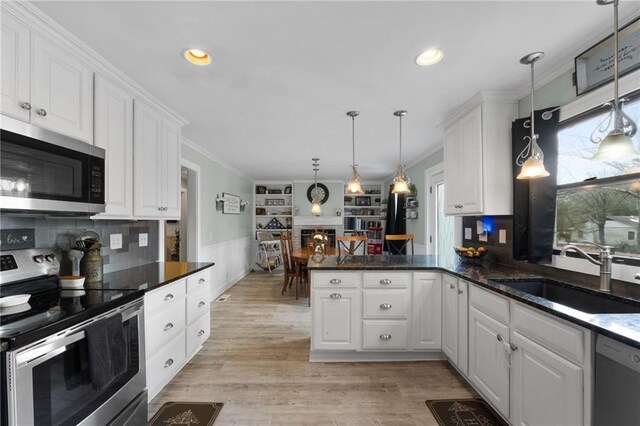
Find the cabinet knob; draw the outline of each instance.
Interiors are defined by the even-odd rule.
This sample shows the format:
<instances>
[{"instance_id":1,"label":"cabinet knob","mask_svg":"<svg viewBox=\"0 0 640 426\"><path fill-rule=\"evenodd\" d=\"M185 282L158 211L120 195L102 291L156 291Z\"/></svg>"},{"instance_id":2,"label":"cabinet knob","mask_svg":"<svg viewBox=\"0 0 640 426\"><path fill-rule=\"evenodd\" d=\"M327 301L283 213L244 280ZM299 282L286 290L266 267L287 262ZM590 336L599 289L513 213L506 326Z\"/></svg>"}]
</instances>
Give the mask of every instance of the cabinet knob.
<instances>
[{"instance_id":1,"label":"cabinet knob","mask_svg":"<svg viewBox=\"0 0 640 426\"><path fill-rule=\"evenodd\" d=\"M462 290L458 290L458 294L462 294L465 292Z\"/></svg>"},{"instance_id":2,"label":"cabinet knob","mask_svg":"<svg viewBox=\"0 0 640 426\"><path fill-rule=\"evenodd\" d=\"M170 300L174 298L174 295L170 293L168 294L164 297L164 301L166 301Z\"/></svg>"},{"instance_id":3,"label":"cabinet knob","mask_svg":"<svg viewBox=\"0 0 640 426\"><path fill-rule=\"evenodd\" d=\"M31 104L28 102L24 102L19 106L24 109L29 111L30 109L31 111Z\"/></svg>"},{"instance_id":4,"label":"cabinet knob","mask_svg":"<svg viewBox=\"0 0 640 426\"><path fill-rule=\"evenodd\" d=\"M167 323L164 328L164 331L167 331L173 328L175 326L171 323Z\"/></svg>"},{"instance_id":5,"label":"cabinet knob","mask_svg":"<svg viewBox=\"0 0 640 426\"><path fill-rule=\"evenodd\" d=\"M328 281L332 284L340 284L342 282L341 279L335 278Z\"/></svg>"},{"instance_id":6,"label":"cabinet knob","mask_svg":"<svg viewBox=\"0 0 640 426\"><path fill-rule=\"evenodd\" d=\"M379 282L380 284L385 285L391 284L393 282L389 279L381 279Z\"/></svg>"},{"instance_id":7,"label":"cabinet knob","mask_svg":"<svg viewBox=\"0 0 640 426\"><path fill-rule=\"evenodd\" d=\"M204 278L200 278L198 282L200 284L205 282L206 280Z\"/></svg>"},{"instance_id":8,"label":"cabinet knob","mask_svg":"<svg viewBox=\"0 0 640 426\"><path fill-rule=\"evenodd\" d=\"M205 306L205 302L204 301L200 301L198 304L198 308Z\"/></svg>"},{"instance_id":9,"label":"cabinet knob","mask_svg":"<svg viewBox=\"0 0 640 426\"><path fill-rule=\"evenodd\" d=\"M164 367L165 368L167 368L171 366L174 362L175 361L171 358L170 358L165 362Z\"/></svg>"},{"instance_id":10,"label":"cabinet knob","mask_svg":"<svg viewBox=\"0 0 640 426\"><path fill-rule=\"evenodd\" d=\"M205 334L205 331L201 329L198 333L198 337L200 337Z\"/></svg>"},{"instance_id":11,"label":"cabinet knob","mask_svg":"<svg viewBox=\"0 0 640 426\"><path fill-rule=\"evenodd\" d=\"M499 334L497 334L496 337L499 342L502 342L503 341L503 337Z\"/></svg>"},{"instance_id":12,"label":"cabinet knob","mask_svg":"<svg viewBox=\"0 0 640 426\"><path fill-rule=\"evenodd\" d=\"M519 348L515 345L511 343L509 344L511 351L517 351L518 349Z\"/></svg>"},{"instance_id":13,"label":"cabinet knob","mask_svg":"<svg viewBox=\"0 0 640 426\"><path fill-rule=\"evenodd\" d=\"M162 211L162 207L158 207L158 211Z\"/></svg>"},{"instance_id":14,"label":"cabinet knob","mask_svg":"<svg viewBox=\"0 0 640 426\"><path fill-rule=\"evenodd\" d=\"M380 340L387 341L391 339L391 335L389 334L382 334L379 336Z\"/></svg>"},{"instance_id":15,"label":"cabinet knob","mask_svg":"<svg viewBox=\"0 0 640 426\"><path fill-rule=\"evenodd\" d=\"M331 293L329 297L333 299L338 299L342 298L342 295L338 293Z\"/></svg>"},{"instance_id":16,"label":"cabinet knob","mask_svg":"<svg viewBox=\"0 0 640 426\"><path fill-rule=\"evenodd\" d=\"M36 111L38 115L43 116L41 117L45 117L47 114L46 110L42 108L41 108Z\"/></svg>"},{"instance_id":17,"label":"cabinet knob","mask_svg":"<svg viewBox=\"0 0 640 426\"><path fill-rule=\"evenodd\" d=\"M449 284L449 288L453 290L454 288L455 290L455 285L453 284Z\"/></svg>"},{"instance_id":18,"label":"cabinet knob","mask_svg":"<svg viewBox=\"0 0 640 426\"><path fill-rule=\"evenodd\" d=\"M392 305L388 303L383 303L381 304L380 305L380 309L387 310L392 308Z\"/></svg>"}]
</instances>

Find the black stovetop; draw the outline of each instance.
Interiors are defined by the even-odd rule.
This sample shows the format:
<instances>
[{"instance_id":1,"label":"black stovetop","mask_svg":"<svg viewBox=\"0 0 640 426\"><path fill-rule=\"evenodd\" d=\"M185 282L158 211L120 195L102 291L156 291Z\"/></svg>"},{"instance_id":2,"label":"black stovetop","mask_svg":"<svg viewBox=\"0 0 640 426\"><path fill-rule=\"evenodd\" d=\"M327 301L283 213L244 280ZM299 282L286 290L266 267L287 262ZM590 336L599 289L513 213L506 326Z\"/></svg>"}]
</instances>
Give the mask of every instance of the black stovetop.
<instances>
[{"instance_id":1,"label":"black stovetop","mask_svg":"<svg viewBox=\"0 0 640 426\"><path fill-rule=\"evenodd\" d=\"M31 298L26 304L5 308L0 308L0 340L2 350L13 350L44 338L107 311L118 307L143 296L144 291L128 290L108 290L90 289L68 290L58 289L58 276L47 276L3 286L0 291L2 297L18 294L31 294Z\"/></svg>"}]
</instances>

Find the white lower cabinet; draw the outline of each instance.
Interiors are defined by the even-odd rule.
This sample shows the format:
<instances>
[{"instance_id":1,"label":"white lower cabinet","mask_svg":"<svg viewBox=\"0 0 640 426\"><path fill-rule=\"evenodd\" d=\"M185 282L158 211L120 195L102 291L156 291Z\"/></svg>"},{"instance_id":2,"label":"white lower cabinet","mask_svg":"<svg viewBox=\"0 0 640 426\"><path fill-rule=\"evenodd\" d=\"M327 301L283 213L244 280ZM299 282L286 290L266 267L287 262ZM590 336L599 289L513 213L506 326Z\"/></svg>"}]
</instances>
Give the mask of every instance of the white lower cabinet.
<instances>
[{"instance_id":1,"label":"white lower cabinet","mask_svg":"<svg viewBox=\"0 0 640 426\"><path fill-rule=\"evenodd\" d=\"M512 332L511 343L515 348L511 361L512 374L511 379L512 399L511 422L517 425L583 425L583 369L516 332Z\"/></svg>"},{"instance_id":2,"label":"white lower cabinet","mask_svg":"<svg viewBox=\"0 0 640 426\"><path fill-rule=\"evenodd\" d=\"M509 414L509 368L507 354L505 350L506 340L509 336L509 327L471 306L469 310L469 362L468 377L471 382L498 411L508 418Z\"/></svg>"},{"instance_id":3,"label":"white lower cabinet","mask_svg":"<svg viewBox=\"0 0 640 426\"><path fill-rule=\"evenodd\" d=\"M468 284L464 281L446 274L443 277L442 303L443 307L442 322L442 349L445 354L450 360L463 374L467 374L468 370Z\"/></svg>"},{"instance_id":4,"label":"white lower cabinet","mask_svg":"<svg viewBox=\"0 0 640 426\"><path fill-rule=\"evenodd\" d=\"M313 290L312 299L313 349L322 350L355 350L359 348L359 341L358 336L360 331L361 315L360 301L361 297L361 291L338 289L334 290Z\"/></svg>"},{"instance_id":5,"label":"white lower cabinet","mask_svg":"<svg viewBox=\"0 0 640 426\"><path fill-rule=\"evenodd\" d=\"M211 314L210 309L210 284L212 268L208 268L145 294L145 336L146 376L149 400L153 399L162 389L199 350L210 335Z\"/></svg>"},{"instance_id":6,"label":"white lower cabinet","mask_svg":"<svg viewBox=\"0 0 640 426\"><path fill-rule=\"evenodd\" d=\"M395 350L406 351L408 344L408 326L407 321L387 320L368 320L363 322L363 349L382 350Z\"/></svg>"},{"instance_id":7,"label":"white lower cabinet","mask_svg":"<svg viewBox=\"0 0 640 426\"><path fill-rule=\"evenodd\" d=\"M415 350L440 350L441 346L442 300L442 274L438 273L414 273L412 295L413 314L412 329L412 338L411 347Z\"/></svg>"},{"instance_id":8,"label":"white lower cabinet","mask_svg":"<svg viewBox=\"0 0 640 426\"><path fill-rule=\"evenodd\" d=\"M471 284L469 316L469 364L468 379L489 403L514 425L564 425L571 426L591 423L591 332L580 327ZM505 301L509 304L509 311L505 312Z\"/></svg>"}]
</instances>

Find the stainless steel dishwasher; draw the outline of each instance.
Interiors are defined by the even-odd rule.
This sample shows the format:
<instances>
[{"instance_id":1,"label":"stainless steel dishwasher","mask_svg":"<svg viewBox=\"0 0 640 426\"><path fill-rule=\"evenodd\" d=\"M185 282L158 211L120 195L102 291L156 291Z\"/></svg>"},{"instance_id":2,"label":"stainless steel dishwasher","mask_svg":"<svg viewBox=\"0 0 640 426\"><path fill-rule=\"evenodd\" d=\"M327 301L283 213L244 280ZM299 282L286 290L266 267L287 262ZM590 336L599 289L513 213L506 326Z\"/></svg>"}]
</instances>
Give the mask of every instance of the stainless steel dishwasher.
<instances>
[{"instance_id":1,"label":"stainless steel dishwasher","mask_svg":"<svg viewBox=\"0 0 640 426\"><path fill-rule=\"evenodd\" d=\"M640 350L604 336L598 334L596 345L594 426L636 426L640 424Z\"/></svg>"}]
</instances>

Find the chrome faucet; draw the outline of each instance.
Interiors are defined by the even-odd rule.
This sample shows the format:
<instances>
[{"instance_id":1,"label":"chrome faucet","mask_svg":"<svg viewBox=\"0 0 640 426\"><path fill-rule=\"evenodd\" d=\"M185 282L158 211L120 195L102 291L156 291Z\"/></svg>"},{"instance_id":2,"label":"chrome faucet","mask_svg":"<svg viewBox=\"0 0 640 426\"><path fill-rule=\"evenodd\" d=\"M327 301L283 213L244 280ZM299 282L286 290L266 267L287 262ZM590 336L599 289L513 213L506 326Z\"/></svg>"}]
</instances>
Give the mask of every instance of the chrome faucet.
<instances>
[{"instance_id":1,"label":"chrome faucet","mask_svg":"<svg viewBox=\"0 0 640 426\"><path fill-rule=\"evenodd\" d=\"M598 265L600 268L600 286L599 290L605 292L611 292L611 276L613 255L615 250L613 246L600 245L596 243L584 241L582 244L592 245L600 249L599 257L600 261L595 259L580 248L577 244L571 242L562 248L560 255L566 258L566 252L569 250L573 250L592 263Z\"/></svg>"}]
</instances>

